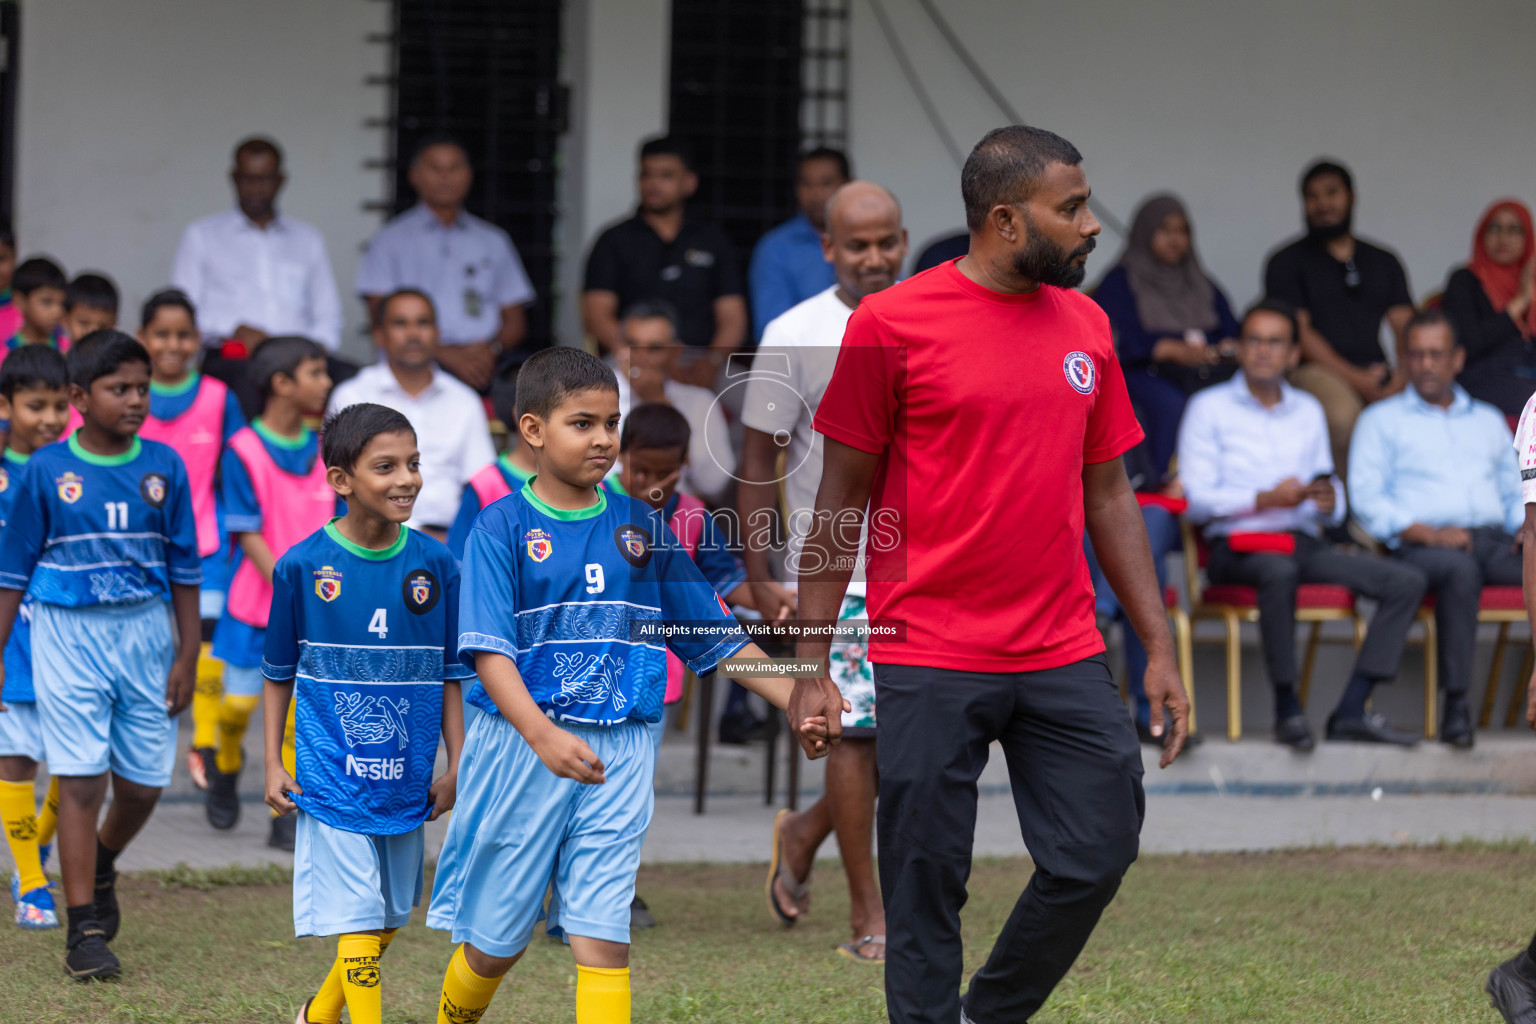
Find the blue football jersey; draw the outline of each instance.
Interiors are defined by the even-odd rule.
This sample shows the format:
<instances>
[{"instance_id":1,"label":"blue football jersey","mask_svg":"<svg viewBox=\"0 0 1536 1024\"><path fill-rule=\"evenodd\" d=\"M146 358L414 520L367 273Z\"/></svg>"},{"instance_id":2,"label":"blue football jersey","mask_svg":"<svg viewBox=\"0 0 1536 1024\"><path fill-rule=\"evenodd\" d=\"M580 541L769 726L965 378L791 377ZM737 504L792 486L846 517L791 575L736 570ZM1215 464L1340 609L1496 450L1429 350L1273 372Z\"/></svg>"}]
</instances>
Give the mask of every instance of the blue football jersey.
<instances>
[{"instance_id":1,"label":"blue football jersey","mask_svg":"<svg viewBox=\"0 0 1536 1024\"><path fill-rule=\"evenodd\" d=\"M185 465L177 453L163 443L135 438L129 450L118 456L101 456L84 450L76 433L66 443L44 446L29 459L6 527L0 534L0 587L29 591L35 601L67 607L132 604L152 599L170 600L172 585L198 586L202 574Z\"/></svg>"},{"instance_id":2,"label":"blue football jersey","mask_svg":"<svg viewBox=\"0 0 1536 1024\"><path fill-rule=\"evenodd\" d=\"M24 598L3 655L5 674L4 686L0 694L0 701L33 702L35 697L32 680L30 626L32 599L29 593ZM20 491L23 472L31 457L18 454L7 448L0 455L0 530L4 529Z\"/></svg>"},{"instance_id":3,"label":"blue football jersey","mask_svg":"<svg viewBox=\"0 0 1536 1024\"><path fill-rule=\"evenodd\" d=\"M551 718L607 726L631 719L658 722L665 692L667 646L702 677L750 640L657 513L642 501L599 489L595 506L575 511L551 509L528 486L490 505L478 517L466 543L459 651L469 665L476 651L496 652L514 660L531 696ZM465 699L490 714L498 711L477 679Z\"/></svg>"},{"instance_id":4,"label":"blue football jersey","mask_svg":"<svg viewBox=\"0 0 1536 1024\"><path fill-rule=\"evenodd\" d=\"M296 780L304 792L293 799L307 812L334 828L369 834L401 834L419 826L429 813L428 794L441 732L443 681L473 675L455 656L460 581L454 558L443 543L403 527L396 543L382 552L363 548L343 538L332 522L286 552L274 568L272 605L265 640L262 674L273 681L295 680Z\"/></svg>"}]
</instances>

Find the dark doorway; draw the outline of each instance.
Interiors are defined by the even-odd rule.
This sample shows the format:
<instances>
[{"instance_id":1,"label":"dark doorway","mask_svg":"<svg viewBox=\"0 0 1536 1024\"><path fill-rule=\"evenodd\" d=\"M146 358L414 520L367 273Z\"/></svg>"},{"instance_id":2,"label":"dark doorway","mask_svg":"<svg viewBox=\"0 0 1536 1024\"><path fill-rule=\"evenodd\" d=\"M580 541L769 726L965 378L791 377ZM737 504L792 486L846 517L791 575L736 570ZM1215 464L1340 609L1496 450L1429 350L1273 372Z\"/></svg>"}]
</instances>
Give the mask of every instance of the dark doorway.
<instances>
[{"instance_id":1,"label":"dark doorway","mask_svg":"<svg viewBox=\"0 0 1536 1024\"><path fill-rule=\"evenodd\" d=\"M16 139L15 135L19 42L19 4L10 0L0 0L0 218L13 222Z\"/></svg>"}]
</instances>

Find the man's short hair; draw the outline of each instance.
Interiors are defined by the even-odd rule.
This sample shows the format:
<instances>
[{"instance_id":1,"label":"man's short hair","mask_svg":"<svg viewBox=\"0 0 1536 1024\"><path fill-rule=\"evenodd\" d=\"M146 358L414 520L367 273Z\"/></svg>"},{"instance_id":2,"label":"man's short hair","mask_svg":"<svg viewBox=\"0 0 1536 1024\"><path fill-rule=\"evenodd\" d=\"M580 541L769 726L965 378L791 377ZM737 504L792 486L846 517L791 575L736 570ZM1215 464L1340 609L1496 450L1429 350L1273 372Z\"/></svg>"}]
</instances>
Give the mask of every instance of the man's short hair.
<instances>
[{"instance_id":1,"label":"man's short hair","mask_svg":"<svg viewBox=\"0 0 1536 1024\"><path fill-rule=\"evenodd\" d=\"M269 137L261 135L254 135L246 138L237 144L233 153L233 160L236 165L243 156L272 156L279 167L283 167L283 152L277 143Z\"/></svg>"},{"instance_id":2,"label":"man's short hair","mask_svg":"<svg viewBox=\"0 0 1536 1024\"><path fill-rule=\"evenodd\" d=\"M667 320L675 339L678 331L678 315L676 309L670 303L660 299L651 299L636 302L625 308L619 319L620 323L633 319L637 320L662 319Z\"/></svg>"},{"instance_id":3,"label":"man's short hair","mask_svg":"<svg viewBox=\"0 0 1536 1024\"><path fill-rule=\"evenodd\" d=\"M408 166L414 167L427 150L440 146L451 146L457 149L464 155L466 162L469 162L468 149L458 137L446 132L437 131L427 134L417 141L412 149Z\"/></svg>"},{"instance_id":4,"label":"man's short hair","mask_svg":"<svg viewBox=\"0 0 1536 1024\"><path fill-rule=\"evenodd\" d=\"M350 474L369 443L380 434L402 432L417 437L414 427L403 414L389 407L372 403L355 403L325 418L322 427L321 455L326 468L338 467Z\"/></svg>"},{"instance_id":5,"label":"man's short hair","mask_svg":"<svg viewBox=\"0 0 1536 1024\"><path fill-rule=\"evenodd\" d=\"M147 350L132 336L112 328L104 328L91 332L74 344L67 358L69 382L89 390L94 381L115 372L124 364L136 362L150 368L151 360Z\"/></svg>"},{"instance_id":6,"label":"man's short hair","mask_svg":"<svg viewBox=\"0 0 1536 1024\"><path fill-rule=\"evenodd\" d=\"M119 309L120 299L118 290L112 281L106 275L95 272L85 272L78 275L69 282L65 290L64 306L67 311L79 307L117 314Z\"/></svg>"},{"instance_id":7,"label":"man's short hair","mask_svg":"<svg viewBox=\"0 0 1536 1024\"><path fill-rule=\"evenodd\" d=\"M432 314L434 323L436 323L436 314L435 305L431 297L422 290L412 287L405 287L395 289L383 297L377 305L372 326L379 327L383 325L389 306L396 299L405 296L413 296L419 298L425 302Z\"/></svg>"},{"instance_id":8,"label":"man's short hair","mask_svg":"<svg viewBox=\"0 0 1536 1024\"><path fill-rule=\"evenodd\" d=\"M1082 155L1069 141L1045 129L1023 125L1011 125L989 131L973 148L963 167L961 186L968 229L977 232L985 222L990 211L997 206L1024 203L1033 195L1050 163L1061 163L1074 167L1082 162Z\"/></svg>"},{"instance_id":9,"label":"man's short hair","mask_svg":"<svg viewBox=\"0 0 1536 1024\"><path fill-rule=\"evenodd\" d=\"M639 151L639 159L643 161L646 157L663 156L673 156L679 159L687 170L691 172L696 170L696 164L692 147L677 137L667 135L648 138L642 142Z\"/></svg>"},{"instance_id":10,"label":"man's short hair","mask_svg":"<svg viewBox=\"0 0 1536 1024\"><path fill-rule=\"evenodd\" d=\"M51 288L62 292L66 290L67 278L62 268L54 261L45 257L32 257L22 262L16 267L12 277L11 288L14 293L25 296L40 288Z\"/></svg>"},{"instance_id":11,"label":"man's short hair","mask_svg":"<svg viewBox=\"0 0 1536 1024\"><path fill-rule=\"evenodd\" d=\"M618 394L618 382L613 372L605 363L583 350L568 346L555 346L535 353L525 361L518 375L517 390L517 415L531 414L547 420L568 397L589 390L605 390Z\"/></svg>"},{"instance_id":12,"label":"man's short hair","mask_svg":"<svg viewBox=\"0 0 1536 1024\"><path fill-rule=\"evenodd\" d=\"M248 365L249 381L264 402L273 395L273 379L279 374L294 378L300 365L309 360L317 358L324 359L327 353L320 345L311 339L299 336L280 336L268 338L260 342L251 356Z\"/></svg>"},{"instance_id":13,"label":"man's short hair","mask_svg":"<svg viewBox=\"0 0 1536 1024\"><path fill-rule=\"evenodd\" d=\"M1290 326L1292 344L1298 343L1300 338L1299 325L1295 307L1284 300L1272 297L1263 297L1246 309L1239 321L1240 325L1245 324L1250 317L1259 313L1276 314L1286 319Z\"/></svg>"},{"instance_id":14,"label":"man's short hair","mask_svg":"<svg viewBox=\"0 0 1536 1024\"><path fill-rule=\"evenodd\" d=\"M673 407L663 403L653 402L639 405L627 412L623 420L620 438L620 452L627 452L639 449L677 449L682 456L686 457L691 439L691 427L683 414Z\"/></svg>"},{"instance_id":15,"label":"man's short hair","mask_svg":"<svg viewBox=\"0 0 1536 1024\"><path fill-rule=\"evenodd\" d=\"M69 381L69 373L65 357L49 345L30 344L22 346L8 357L0 367L0 394L10 401L18 391L33 390L66 391Z\"/></svg>"},{"instance_id":16,"label":"man's short hair","mask_svg":"<svg viewBox=\"0 0 1536 1024\"><path fill-rule=\"evenodd\" d=\"M846 154L840 150L826 146L818 146L800 154L797 164L797 170L809 162L817 160L829 160L835 162L844 181L852 180L851 164Z\"/></svg>"},{"instance_id":17,"label":"man's short hair","mask_svg":"<svg viewBox=\"0 0 1536 1024\"><path fill-rule=\"evenodd\" d=\"M1354 191L1353 180L1351 172L1339 162L1323 159L1315 162L1303 172L1299 185L1299 191L1304 195L1307 187L1314 179L1330 175L1338 177L1344 186L1346 191L1353 195Z\"/></svg>"},{"instance_id":18,"label":"man's short hair","mask_svg":"<svg viewBox=\"0 0 1536 1024\"><path fill-rule=\"evenodd\" d=\"M1457 335L1453 322L1441 309L1427 309L1415 312L1406 323L1403 333L1404 344L1406 345L1414 330L1421 328L1437 326L1444 326L1450 336L1452 343L1452 350L1461 345L1461 341Z\"/></svg>"}]
</instances>

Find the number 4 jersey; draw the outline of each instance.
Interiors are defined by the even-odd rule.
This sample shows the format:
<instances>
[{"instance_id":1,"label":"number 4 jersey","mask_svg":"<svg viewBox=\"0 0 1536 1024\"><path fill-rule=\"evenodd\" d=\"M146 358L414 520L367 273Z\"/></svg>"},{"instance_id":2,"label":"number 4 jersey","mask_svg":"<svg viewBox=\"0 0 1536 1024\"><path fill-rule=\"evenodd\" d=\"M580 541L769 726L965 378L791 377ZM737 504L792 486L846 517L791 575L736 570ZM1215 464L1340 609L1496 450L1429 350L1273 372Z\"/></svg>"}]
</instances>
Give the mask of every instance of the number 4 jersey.
<instances>
[{"instance_id":1,"label":"number 4 jersey","mask_svg":"<svg viewBox=\"0 0 1536 1024\"><path fill-rule=\"evenodd\" d=\"M305 811L331 827L367 834L401 834L420 826L429 811L428 796L441 730L444 682L473 676L455 655L459 580L454 558L442 543L403 527L394 545L381 551L360 547L339 534L334 521L294 546L276 563L262 669L266 678L280 682L295 680L296 780L304 793L293 798Z\"/></svg>"}]
</instances>

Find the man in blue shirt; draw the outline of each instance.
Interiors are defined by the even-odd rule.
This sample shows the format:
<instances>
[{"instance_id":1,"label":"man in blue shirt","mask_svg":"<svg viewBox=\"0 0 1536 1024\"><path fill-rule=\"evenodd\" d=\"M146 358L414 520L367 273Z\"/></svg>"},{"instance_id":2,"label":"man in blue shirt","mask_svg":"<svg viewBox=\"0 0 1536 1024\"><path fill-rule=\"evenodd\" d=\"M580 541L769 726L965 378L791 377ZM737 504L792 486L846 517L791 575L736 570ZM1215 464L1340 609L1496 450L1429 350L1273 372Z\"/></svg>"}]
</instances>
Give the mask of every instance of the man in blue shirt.
<instances>
[{"instance_id":1,"label":"man in blue shirt","mask_svg":"<svg viewBox=\"0 0 1536 1024\"><path fill-rule=\"evenodd\" d=\"M816 147L799 157L795 194L800 213L766 233L756 245L749 265L748 278L754 339L760 339L768 323L792 307L836 284L835 272L823 253L822 236L826 229L826 206L833 193L852 178L848 157L834 148Z\"/></svg>"},{"instance_id":2,"label":"man in blue shirt","mask_svg":"<svg viewBox=\"0 0 1536 1024\"><path fill-rule=\"evenodd\" d=\"M1484 585L1521 585L1522 565L1514 535L1524 521L1520 475L1511 432L1500 410L1472 398L1455 381L1466 359L1448 318L1437 310L1415 314L1405 329L1406 368L1412 387L1365 409L1353 431L1349 488L1356 518L1375 539L1391 549L1396 557L1424 572L1435 595L1441 679L1445 693L1441 738L1455 747L1470 748L1475 740L1467 698L1472 673L1479 595Z\"/></svg>"},{"instance_id":3,"label":"man in blue shirt","mask_svg":"<svg viewBox=\"0 0 1536 1024\"><path fill-rule=\"evenodd\" d=\"M508 234L500 228L465 211L464 204L473 183L472 167L462 146L452 138L436 135L418 146L408 176L420 202L393 219L374 236L358 268L355 289L369 306L370 318L377 321L377 307L384 297L404 288L420 289L430 297L437 313L441 347L436 358L444 368L483 394L488 390L501 354L522 344L526 334L525 306L533 302L536 295Z\"/></svg>"}]
</instances>

